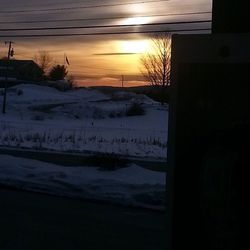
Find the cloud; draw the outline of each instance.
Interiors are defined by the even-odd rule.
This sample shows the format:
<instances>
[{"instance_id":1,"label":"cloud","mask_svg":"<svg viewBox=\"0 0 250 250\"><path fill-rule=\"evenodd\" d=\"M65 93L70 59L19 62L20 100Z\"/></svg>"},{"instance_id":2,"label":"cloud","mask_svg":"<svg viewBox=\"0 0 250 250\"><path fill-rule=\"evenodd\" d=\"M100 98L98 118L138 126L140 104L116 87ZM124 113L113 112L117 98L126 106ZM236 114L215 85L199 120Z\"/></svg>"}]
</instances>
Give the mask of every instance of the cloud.
<instances>
[{"instance_id":1,"label":"cloud","mask_svg":"<svg viewBox=\"0 0 250 250\"><path fill-rule=\"evenodd\" d=\"M111 75L105 75L101 76L95 75L97 76L91 75L83 75L79 74L77 78L76 76L76 81L78 86L106 86L104 85L119 87L121 86L121 76L115 75L109 74ZM125 75L124 78L124 86L139 86L148 85L148 84L143 77L144 76L138 75L134 75L130 74L132 75Z\"/></svg>"},{"instance_id":2,"label":"cloud","mask_svg":"<svg viewBox=\"0 0 250 250\"><path fill-rule=\"evenodd\" d=\"M16 59L32 59L34 55L40 50L48 50L58 63L62 63L64 58L65 52L71 63L69 70L82 84L90 85L99 84L101 85L110 84L114 86L119 86L121 81L119 77L124 73L126 84L141 85L144 81L140 75L138 67L138 53L132 52L136 50L124 50L119 47L120 42L125 41L131 41L150 38L150 34L138 34L119 34L83 36L53 37L13 38ZM83 26L121 24L128 18L141 15L145 16L155 14L159 14L187 12L197 12L200 10L207 10L211 9L211 0L186 0L185 2L178 0L179 1L159 2L161 3L135 5L131 4L120 6L105 8L78 9L63 11L44 12L14 13L6 13L0 15L0 22L14 22L16 23L0 24L3 28L21 28L44 27ZM62 0L11 0L7 1L1 1L1 11L11 10L12 11L18 10L39 9L74 7L87 5L99 5L103 4L103 0L95 0L94 4L90 1L72 0L74 1ZM152 30L154 27L122 27L124 28L102 29L92 29L88 31L84 29L65 30L57 31L25 31L1 32L5 35L24 34L50 34L67 33L65 34L78 33L114 32L143 31ZM176 16L163 17L160 19L157 17L152 18L152 22L176 21ZM0 43L0 55L6 55L7 47ZM52 21L53 22L26 23L21 22L40 21ZM193 18L193 16L185 17L178 17L178 20L186 20L186 18ZM70 19L90 19L79 21L65 21ZM105 0L105 4L115 4L110 0ZM116 19L113 18L121 15L124 18ZM115 74L117 71L117 76L113 75L106 75L110 73ZM119 0L115 3L123 3L123 0ZM131 74L139 73L137 76Z\"/></svg>"},{"instance_id":3,"label":"cloud","mask_svg":"<svg viewBox=\"0 0 250 250\"><path fill-rule=\"evenodd\" d=\"M127 55L132 55L141 54L139 53L96 53L92 55L97 56L111 56L120 55L118 56Z\"/></svg>"},{"instance_id":4,"label":"cloud","mask_svg":"<svg viewBox=\"0 0 250 250\"><path fill-rule=\"evenodd\" d=\"M124 76L124 80L127 81L138 81L136 82L143 81L144 83L145 79L141 74L127 74L125 75ZM117 78L117 75L112 74L108 74L107 77L113 78Z\"/></svg>"}]
</instances>

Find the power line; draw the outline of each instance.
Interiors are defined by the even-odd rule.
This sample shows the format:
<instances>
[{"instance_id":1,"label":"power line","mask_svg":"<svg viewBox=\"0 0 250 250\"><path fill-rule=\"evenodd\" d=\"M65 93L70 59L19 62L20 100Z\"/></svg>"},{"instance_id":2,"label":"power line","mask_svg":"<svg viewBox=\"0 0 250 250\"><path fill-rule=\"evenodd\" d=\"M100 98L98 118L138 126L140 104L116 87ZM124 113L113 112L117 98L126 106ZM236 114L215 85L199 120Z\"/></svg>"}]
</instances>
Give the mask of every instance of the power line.
<instances>
[{"instance_id":1,"label":"power line","mask_svg":"<svg viewBox=\"0 0 250 250\"><path fill-rule=\"evenodd\" d=\"M79 1L62 2L58 1L60 2L47 3L46 1L42 3L40 2L35 6L40 7L47 7L48 9L48 6L55 6L62 5L66 5L81 4L81 2ZM15 3L15 7L16 6L24 8L25 6L25 8L34 7L34 3L29 3L25 4L18 2L19 3ZM90 1L86 1L84 0L84 4L91 3L91 0Z\"/></svg>"},{"instance_id":2,"label":"power line","mask_svg":"<svg viewBox=\"0 0 250 250\"><path fill-rule=\"evenodd\" d=\"M197 21L182 21L172 22L156 23L138 24L134 24L114 25L104 25L78 26L74 26L54 27L50 27L30 28L10 28L0 29L0 31L4 32L8 31L32 31L51 30L58 30L77 29L81 29L106 28L115 28L134 27L140 27L151 26L168 25L193 24L208 23L212 21L210 20L199 20Z\"/></svg>"},{"instance_id":3,"label":"power line","mask_svg":"<svg viewBox=\"0 0 250 250\"><path fill-rule=\"evenodd\" d=\"M140 34L147 34L162 33L166 33L181 32L179 33L186 32L211 31L211 28L195 28L191 29L175 29L161 30L141 31L137 31L117 32L106 32L86 33L82 33L54 34L34 34L14 35L0 35L1 38L15 38L42 37L61 37L80 36L92 36L109 35L113 35Z\"/></svg>"},{"instance_id":4,"label":"power line","mask_svg":"<svg viewBox=\"0 0 250 250\"><path fill-rule=\"evenodd\" d=\"M108 20L118 19L127 18L143 18L158 17L177 16L197 15L207 14L211 14L213 12L209 11L202 11L198 12L191 12L177 13L159 14L143 15L127 16L123 15L125 16L106 17L94 18L88 18L68 19L60 19L46 20L42 20L22 21L4 21L0 22L0 24L21 24L40 23L60 22L66 22L85 21L89 21Z\"/></svg>"},{"instance_id":5,"label":"power line","mask_svg":"<svg viewBox=\"0 0 250 250\"><path fill-rule=\"evenodd\" d=\"M150 1L145 1L129 2L125 3L109 4L93 5L83 6L73 7L55 8L39 9L21 10L9 11L11 10L0 11L1 14L9 14L20 13L39 12L59 11L69 10L80 9L98 8L103 7L111 7L128 5L143 4L153 3L160 2L167 2L171 0L148 0Z\"/></svg>"}]
</instances>

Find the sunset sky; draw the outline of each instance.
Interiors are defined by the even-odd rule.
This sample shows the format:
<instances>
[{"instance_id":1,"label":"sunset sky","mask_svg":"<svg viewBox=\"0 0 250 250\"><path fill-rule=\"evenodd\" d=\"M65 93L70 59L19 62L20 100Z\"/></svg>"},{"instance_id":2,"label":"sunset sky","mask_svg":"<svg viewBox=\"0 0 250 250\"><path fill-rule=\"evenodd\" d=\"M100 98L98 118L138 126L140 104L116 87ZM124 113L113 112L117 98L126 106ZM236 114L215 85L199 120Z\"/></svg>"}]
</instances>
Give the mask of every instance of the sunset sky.
<instances>
[{"instance_id":1,"label":"sunset sky","mask_svg":"<svg viewBox=\"0 0 250 250\"><path fill-rule=\"evenodd\" d=\"M139 0L120 0L116 1L106 0L70 0L10 0L6 1L0 0L0 57L6 55L7 51L4 41L10 40L14 42L15 55L15 59L33 59L34 55L40 50L48 51L54 59L55 63L64 64L64 52L71 63L68 67L69 74L72 74L80 85L86 86L95 85L106 85L121 86L121 75L124 75L125 82L125 86L140 85L146 84L141 76L139 59L142 53L150 49L150 45L149 34L143 34L139 32L148 31L161 31L200 28L210 28L210 23L175 24L171 24L148 26L144 24L174 22L179 21L184 22L188 21L211 20L211 12L212 0L171 0L167 1ZM121 32L136 32L133 34L128 34L65 36L65 34L116 33ZM53 28L56 27L72 27L67 29L51 30L15 30L11 31L7 29L44 28ZM62 37L11 37L18 35L49 35L64 34ZM131 27L105 27L93 28L88 26L125 25L133 25L136 24L141 24L141 26ZM80 26L89 27L89 28L76 29L72 28ZM208 33L210 31L202 31L198 33L204 32Z\"/></svg>"}]
</instances>

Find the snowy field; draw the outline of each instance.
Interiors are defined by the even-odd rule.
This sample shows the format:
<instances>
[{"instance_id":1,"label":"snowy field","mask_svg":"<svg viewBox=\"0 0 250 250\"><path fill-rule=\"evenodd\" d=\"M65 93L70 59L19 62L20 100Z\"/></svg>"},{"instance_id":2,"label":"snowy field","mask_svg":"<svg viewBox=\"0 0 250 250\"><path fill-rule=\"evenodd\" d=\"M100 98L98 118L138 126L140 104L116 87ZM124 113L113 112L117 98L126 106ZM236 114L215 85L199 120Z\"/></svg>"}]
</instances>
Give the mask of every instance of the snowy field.
<instances>
[{"instance_id":1,"label":"snowy field","mask_svg":"<svg viewBox=\"0 0 250 250\"><path fill-rule=\"evenodd\" d=\"M111 95L106 95L96 90L82 89L62 92L50 87L26 84L10 87L7 97L7 111L5 115L0 115L0 146L24 147L42 150L73 151L80 152L85 150L104 153L114 153L123 155L147 157L162 158L167 158L167 129L168 113L167 106L163 106L147 97L143 95L138 95L131 93L121 92ZM129 116L125 115L133 103L139 103L145 111L145 115ZM1 104L4 96L0 95L0 102Z\"/></svg>"},{"instance_id":2,"label":"snowy field","mask_svg":"<svg viewBox=\"0 0 250 250\"><path fill-rule=\"evenodd\" d=\"M149 208L159 210L163 210L165 206L165 181L166 177L164 173L148 170L136 165L131 165L127 167L110 171L106 171L96 167L64 167L52 164L41 162L34 160L20 158L4 155L0 155L0 183L8 186L45 193L69 197L102 201L106 201L122 205Z\"/></svg>"},{"instance_id":3,"label":"snowy field","mask_svg":"<svg viewBox=\"0 0 250 250\"><path fill-rule=\"evenodd\" d=\"M7 105L6 114L0 114L0 147L5 147L25 148L39 150L54 150L62 152L80 152L90 151L98 153L112 153L124 156L133 156L153 159L165 160L167 156L167 133L168 111L167 106L163 106L143 95L138 95L131 93L121 92L111 95L106 95L98 91L89 89L81 89L61 92L53 88L35 85L23 84L10 88L7 95ZM134 164L114 170L104 170L93 166L75 167L68 167L4 155L0 155L0 183L5 185L24 189L70 197L107 201L127 205L157 209L164 209L165 203L165 173L149 170ZM134 103L139 104L146 112L142 115L128 116L127 112ZM0 104L3 100L3 95L0 93Z\"/></svg>"}]
</instances>

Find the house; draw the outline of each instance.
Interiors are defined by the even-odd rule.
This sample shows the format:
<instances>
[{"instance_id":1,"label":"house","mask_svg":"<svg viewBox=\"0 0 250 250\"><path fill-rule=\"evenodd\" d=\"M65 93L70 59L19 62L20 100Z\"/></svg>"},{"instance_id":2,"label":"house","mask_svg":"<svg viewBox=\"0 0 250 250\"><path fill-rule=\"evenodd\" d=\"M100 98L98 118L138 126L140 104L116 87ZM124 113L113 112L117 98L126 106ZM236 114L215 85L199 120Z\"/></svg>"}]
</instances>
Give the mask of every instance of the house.
<instances>
[{"instance_id":1,"label":"house","mask_svg":"<svg viewBox=\"0 0 250 250\"><path fill-rule=\"evenodd\" d=\"M7 65L8 67L8 81L14 83L24 81L36 81L34 82L41 81L43 78L43 70L32 60L8 60L10 61L4 60L0 60L0 87L2 86L4 81L5 81L7 70Z\"/></svg>"}]
</instances>

